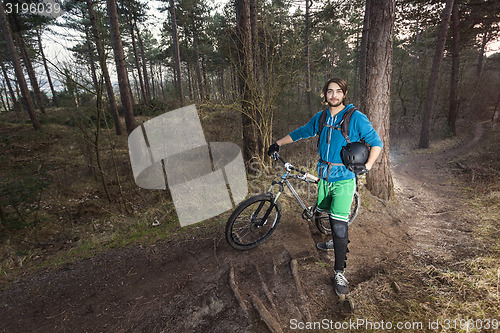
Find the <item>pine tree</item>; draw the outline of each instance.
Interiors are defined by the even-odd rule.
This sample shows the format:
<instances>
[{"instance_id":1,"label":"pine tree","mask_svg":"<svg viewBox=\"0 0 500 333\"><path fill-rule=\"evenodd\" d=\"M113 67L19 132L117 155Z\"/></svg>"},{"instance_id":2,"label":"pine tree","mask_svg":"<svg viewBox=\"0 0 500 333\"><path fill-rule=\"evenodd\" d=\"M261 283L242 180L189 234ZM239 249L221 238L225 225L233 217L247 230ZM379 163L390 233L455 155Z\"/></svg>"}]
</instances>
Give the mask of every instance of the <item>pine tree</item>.
<instances>
[{"instance_id":1,"label":"pine tree","mask_svg":"<svg viewBox=\"0 0 500 333\"><path fill-rule=\"evenodd\" d=\"M367 178L367 187L371 193L382 199L388 200L394 196L393 182L390 165L389 133L390 127L390 100L392 65L392 45L394 25L395 5L395 0L367 0L367 6L369 6L369 23L367 65L367 71L366 96L365 101L367 113L374 128L381 137L384 145L380 163L376 163Z\"/></svg>"},{"instance_id":2,"label":"pine tree","mask_svg":"<svg viewBox=\"0 0 500 333\"><path fill-rule=\"evenodd\" d=\"M131 133L137 126L133 112L133 106L132 93L127 73L127 69L125 59L119 26L117 9L115 0L107 0L107 7L111 33L112 42L120 92L120 96L127 129L127 133Z\"/></svg>"},{"instance_id":3,"label":"pine tree","mask_svg":"<svg viewBox=\"0 0 500 333\"><path fill-rule=\"evenodd\" d=\"M122 135L122 128L119 117L118 113L118 109L113 88L108 69L106 61L106 56L104 50L102 39L98 28L96 14L91 0L87 0L87 8L89 12L89 17L91 24L91 28L94 41L98 54L100 66L103 74L108 100L110 107L110 112L114 120L115 130L117 135Z\"/></svg>"},{"instance_id":4,"label":"pine tree","mask_svg":"<svg viewBox=\"0 0 500 333\"><path fill-rule=\"evenodd\" d=\"M27 111L31 120L33 126L35 130L39 130L41 127L38 119L36 115L35 107L32 100L21 65L20 59L16 49L14 43L12 36L10 27L4 10L3 3L0 3L0 25L9 51L16 75L17 80L23 96L23 100Z\"/></svg>"}]
</instances>

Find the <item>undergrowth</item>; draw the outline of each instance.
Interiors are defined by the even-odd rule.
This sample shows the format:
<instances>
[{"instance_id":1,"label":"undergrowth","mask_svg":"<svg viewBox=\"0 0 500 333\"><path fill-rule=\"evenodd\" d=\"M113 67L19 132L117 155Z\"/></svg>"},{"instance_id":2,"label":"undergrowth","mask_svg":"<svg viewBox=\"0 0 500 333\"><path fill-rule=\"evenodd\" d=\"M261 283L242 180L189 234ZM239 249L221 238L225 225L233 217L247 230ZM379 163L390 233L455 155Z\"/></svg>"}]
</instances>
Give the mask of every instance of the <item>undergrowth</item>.
<instances>
[{"instance_id":1,"label":"undergrowth","mask_svg":"<svg viewBox=\"0 0 500 333\"><path fill-rule=\"evenodd\" d=\"M147 245L159 240L171 240L189 236L198 230L221 233L229 212L201 224L184 228L179 227L174 208L163 192L140 190L131 179L126 136L119 137L104 135L101 147L107 169L113 171L113 162L110 158L110 147L114 147L118 163L118 179L110 176L107 184L112 188L111 203L106 198L92 158L92 151L74 126L74 119L61 110L44 120L44 132L34 132L27 123L23 128L5 118L0 128L2 185L2 207L6 217L0 225L0 282L8 282L19 277L23 272L58 266L111 249L141 243ZM396 265L390 266L373 279L363 282L363 295L356 295L359 311L356 316L367 320L393 322L412 320L422 322L425 331L431 319L440 321L470 319L499 319L500 240L500 181L499 177L500 159L497 144L500 140L500 131L497 127L488 133L488 144L482 145L483 149L455 161L461 164L457 176L464 190L463 205L470 207L469 215L479 217L475 226L476 241L483 245L484 251L478 256L468 257L447 267L427 264L418 260L410 253L401 253ZM230 110L211 112L206 110L200 113L208 141L231 141L239 143L242 133L227 124L238 122L238 114ZM311 163L311 156L315 151L315 141L294 144L293 152L284 146L282 153L286 160L303 169L315 171L315 163ZM281 175L282 169L271 168L248 175L250 195L266 192L274 177ZM36 210L37 223L11 229L16 207L24 209L21 213L33 219ZM301 197L313 203L314 191L302 184L296 187ZM297 209L293 197L281 201L285 209ZM16 198L14 194L27 199L23 207L18 199L9 203L5 196L10 194L4 189L10 189L11 201ZM118 193L118 180L127 194L124 200L120 200ZM456 139L445 139L443 144L448 147L456 144ZM458 327L455 331L475 331ZM142 122L148 118L137 118ZM221 139L217 133L224 133ZM27 180L31 185L23 185Z\"/></svg>"}]
</instances>

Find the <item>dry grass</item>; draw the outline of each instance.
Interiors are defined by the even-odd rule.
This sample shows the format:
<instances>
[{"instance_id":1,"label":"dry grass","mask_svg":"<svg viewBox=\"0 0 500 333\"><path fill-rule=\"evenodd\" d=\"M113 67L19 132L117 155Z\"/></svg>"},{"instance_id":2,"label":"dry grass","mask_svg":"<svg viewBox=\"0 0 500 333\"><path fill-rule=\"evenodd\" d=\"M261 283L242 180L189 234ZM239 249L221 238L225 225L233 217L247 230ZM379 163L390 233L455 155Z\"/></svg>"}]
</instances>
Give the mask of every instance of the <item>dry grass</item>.
<instances>
[{"instance_id":1,"label":"dry grass","mask_svg":"<svg viewBox=\"0 0 500 333\"><path fill-rule=\"evenodd\" d=\"M110 200L105 193L97 166L93 147L81 130L74 124L84 117L79 111L58 109L48 112L41 131L35 131L27 124L23 126L13 121L11 114L2 113L0 131L0 163L2 195L1 200L4 215L0 225L0 281L10 281L22 272L93 255L110 247L120 246L138 241L168 237L176 227L176 216L172 204L162 191L149 191L138 189L131 176L127 139L126 135L116 136L113 129L101 131L100 149ZM12 204L12 199L25 197L17 206ZM94 136L93 127L86 127L87 135ZM124 196L120 195L120 185ZM139 116L138 121L146 120Z\"/></svg>"},{"instance_id":2,"label":"dry grass","mask_svg":"<svg viewBox=\"0 0 500 333\"><path fill-rule=\"evenodd\" d=\"M456 206L465 208L456 212L474 222L472 234L481 251L473 255L464 252L461 261L431 264L423 258L416 257L411 253L401 253L399 258L387 267L384 273L360 284L353 292L353 297L358 301L356 317L365 318L374 322L422 322L424 330L429 331L429 322L440 322L437 332L478 332L493 331L493 325L488 320L499 320L500 310L500 203L499 193L500 181L498 174L500 167L500 153L497 146L500 141L500 128L489 129L481 149L461 157L456 161L468 166L466 169L457 169L454 183L463 189L463 196L456 199L462 201ZM446 140L435 145L448 146L453 145L453 140ZM485 325L490 323L490 329L480 328L481 324ZM405 331L422 331L419 329L410 329Z\"/></svg>"},{"instance_id":3,"label":"dry grass","mask_svg":"<svg viewBox=\"0 0 500 333\"><path fill-rule=\"evenodd\" d=\"M83 122L89 125L93 111L58 108L47 112L42 118L43 131L34 131L27 121L23 127L12 113L1 113L0 118L0 170L2 174L2 187L7 182L27 178L26 170L33 170L49 181L48 185L39 191L34 190L31 194L35 199L37 223L12 225L0 223L0 282L11 281L24 272L92 256L108 249L138 242L148 244L160 239L186 237L194 229L179 227L174 207L163 191L151 191L138 188L133 180L129 161L127 135L116 136L113 129L102 129L100 149L111 199L111 203L104 191L101 178L96 168L95 150L77 124ZM207 142L226 141L241 143L240 114L231 106L206 106L199 109L202 124ZM197 225L194 228L218 229L229 216L223 215ZM270 185L270 175L265 174L254 182L260 194ZM14 207L2 201L4 211L14 224L18 223ZM92 139L96 128L84 126L86 132ZM153 117L137 116L136 121L142 123ZM120 196L119 180L124 196ZM111 146L115 157L116 167L112 157ZM15 183L14 187L18 188L23 185ZM34 220L34 213L29 220Z\"/></svg>"},{"instance_id":4,"label":"dry grass","mask_svg":"<svg viewBox=\"0 0 500 333\"><path fill-rule=\"evenodd\" d=\"M172 204L159 192L139 190L130 179L126 137L117 138L113 136L119 171L131 213L127 214L117 198L116 181L110 180L110 186L114 186L114 202L110 205L105 197L99 179L95 177L87 164L86 147L76 128L61 124L70 120L62 113L56 121L44 123L44 132L35 133L27 124L24 128L6 121L0 128L2 162L0 168L4 179L15 179L30 162L36 168L43 162L48 167L47 176L51 181L41 197L39 213L40 223L35 227L8 231L0 225L0 280L10 281L27 269L36 269L74 260L116 247L138 242L153 242L158 239L190 234L194 228L178 228ZM431 265L416 258L410 253L401 253L397 261L373 278L360 284L353 292L357 308L356 317L374 321L421 321L426 328L429 320L491 319L499 316L500 240L500 181L496 172L500 169L498 146L500 131L496 129L488 133L489 143L484 149L464 158L461 162L468 167L456 176L466 195L462 203L468 207L468 214L481 217L475 228L476 241L483 244L484 251L478 256L464 258L447 266ZM203 127L207 130L206 141L239 141L242 135L227 123L238 123L239 115L228 109L220 111L205 111L202 115ZM307 164L311 157L297 152L314 150L315 141L297 143L293 148L284 148L284 156L295 165L308 169L314 169L314 165ZM280 173L273 169L250 178L254 191L261 193L267 190L273 177ZM436 150L456 145L458 139L447 139L434 144L432 148ZM203 224L202 228L220 228L226 217L222 216ZM281 200L287 209L298 210L293 200ZM109 145L103 144L103 155L109 155ZM222 139L216 133L225 133ZM108 158L106 166L112 165ZM220 128L232 128L225 131Z\"/></svg>"}]
</instances>

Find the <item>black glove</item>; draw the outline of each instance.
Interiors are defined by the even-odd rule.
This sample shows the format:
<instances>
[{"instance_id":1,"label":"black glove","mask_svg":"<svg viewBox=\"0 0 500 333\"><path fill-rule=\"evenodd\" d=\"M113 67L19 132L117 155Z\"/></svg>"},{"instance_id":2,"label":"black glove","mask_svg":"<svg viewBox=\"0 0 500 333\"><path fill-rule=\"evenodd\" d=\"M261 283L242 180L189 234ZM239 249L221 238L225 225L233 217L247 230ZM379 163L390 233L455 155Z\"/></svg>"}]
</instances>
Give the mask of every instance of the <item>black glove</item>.
<instances>
[{"instance_id":1,"label":"black glove","mask_svg":"<svg viewBox=\"0 0 500 333\"><path fill-rule=\"evenodd\" d=\"M279 147L280 147L276 142L272 144L269 148L267 154L270 156L272 156L274 153L279 151Z\"/></svg>"},{"instance_id":2,"label":"black glove","mask_svg":"<svg viewBox=\"0 0 500 333\"><path fill-rule=\"evenodd\" d=\"M369 171L364 164L354 164L356 165L351 165L347 168L351 171L358 175L358 176L369 172Z\"/></svg>"}]
</instances>

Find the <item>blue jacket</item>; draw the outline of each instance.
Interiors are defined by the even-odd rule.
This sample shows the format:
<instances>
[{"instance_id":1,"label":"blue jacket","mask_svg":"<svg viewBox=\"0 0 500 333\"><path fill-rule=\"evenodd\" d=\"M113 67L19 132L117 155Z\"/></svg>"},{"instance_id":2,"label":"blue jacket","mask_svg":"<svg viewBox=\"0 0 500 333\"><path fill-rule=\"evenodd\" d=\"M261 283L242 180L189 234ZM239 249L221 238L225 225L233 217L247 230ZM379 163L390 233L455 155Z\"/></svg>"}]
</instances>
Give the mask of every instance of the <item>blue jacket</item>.
<instances>
[{"instance_id":1,"label":"blue jacket","mask_svg":"<svg viewBox=\"0 0 500 333\"><path fill-rule=\"evenodd\" d=\"M320 137L319 144L319 153L320 159L317 166L318 176L323 179L329 182L333 182L355 178L355 174L347 169L345 166L330 166L330 172L327 163L320 162L321 160L333 163L342 163L340 154L341 150L347 143L340 130L331 129L325 126ZM383 144L378 134L372 126L366 115L356 110L352 115L349 125L349 137L352 143L363 140L371 147L376 146L383 147ZM319 124L319 120L322 110L314 115L308 123L301 127L293 131L289 134L294 142L298 140L316 136L318 131ZM355 107L350 103L340 112L333 117L329 111L324 123L332 126L339 125L345 112L349 109ZM330 136L330 144L327 143L327 136Z\"/></svg>"}]
</instances>

